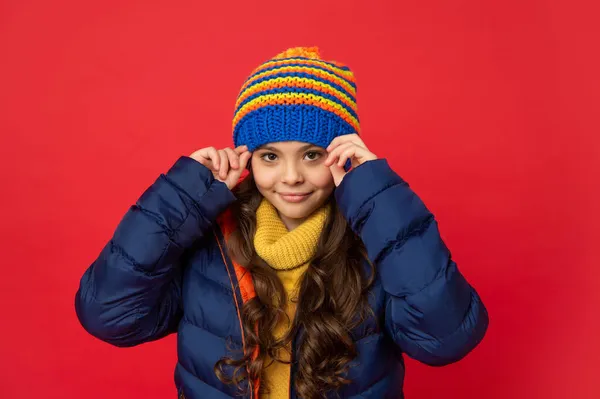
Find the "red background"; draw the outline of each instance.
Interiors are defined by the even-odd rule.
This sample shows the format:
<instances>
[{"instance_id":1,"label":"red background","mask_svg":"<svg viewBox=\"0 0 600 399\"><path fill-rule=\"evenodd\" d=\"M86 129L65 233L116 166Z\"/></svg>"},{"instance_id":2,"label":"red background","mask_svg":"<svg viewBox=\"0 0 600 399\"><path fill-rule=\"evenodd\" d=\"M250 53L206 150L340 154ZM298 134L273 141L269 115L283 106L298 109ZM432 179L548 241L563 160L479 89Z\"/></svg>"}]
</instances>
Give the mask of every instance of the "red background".
<instances>
[{"instance_id":1,"label":"red background","mask_svg":"<svg viewBox=\"0 0 600 399\"><path fill-rule=\"evenodd\" d=\"M12 0L0 2L0 104L2 203L2 253L0 355L0 398L174 398L175 337L129 349L114 348L86 334L74 315L73 298L82 274L99 253L127 209L150 184L178 158L206 145L231 146L230 126L234 102L243 81L255 66L290 46L319 46L324 59L343 61L354 70L358 84L358 104L364 140L373 152L388 159L397 172L409 181L437 217L443 235L463 273L477 289L490 310L490 329L482 344L463 361L441 369L407 362L406 390L408 398L600 398L598 306L600 302L597 248L599 213L598 69L597 10L573 1L452 1L418 2L380 1L216 2L120 1L101 2Z\"/></svg>"}]
</instances>

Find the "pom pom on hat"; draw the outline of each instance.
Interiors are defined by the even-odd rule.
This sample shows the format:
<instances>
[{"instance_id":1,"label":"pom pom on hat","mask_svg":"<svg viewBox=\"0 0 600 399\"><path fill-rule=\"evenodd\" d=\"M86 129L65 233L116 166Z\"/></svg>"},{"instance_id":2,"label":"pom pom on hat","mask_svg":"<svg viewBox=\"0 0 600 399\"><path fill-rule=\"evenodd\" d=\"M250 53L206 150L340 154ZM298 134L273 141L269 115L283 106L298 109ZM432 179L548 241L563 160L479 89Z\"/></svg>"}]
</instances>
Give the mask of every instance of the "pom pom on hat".
<instances>
[{"instance_id":1,"label":"pom pom on hat","mask_svg":"<svg viewBox=\"0 0 600 399\"><path fill-rule=\"evenodd\" d=\"M293 47L286 50L280 53L271 59L279 59L297 57L302 57L316 59L321 59L318 47L314 46L315 47Z\"/></svg>"}]
</instances>

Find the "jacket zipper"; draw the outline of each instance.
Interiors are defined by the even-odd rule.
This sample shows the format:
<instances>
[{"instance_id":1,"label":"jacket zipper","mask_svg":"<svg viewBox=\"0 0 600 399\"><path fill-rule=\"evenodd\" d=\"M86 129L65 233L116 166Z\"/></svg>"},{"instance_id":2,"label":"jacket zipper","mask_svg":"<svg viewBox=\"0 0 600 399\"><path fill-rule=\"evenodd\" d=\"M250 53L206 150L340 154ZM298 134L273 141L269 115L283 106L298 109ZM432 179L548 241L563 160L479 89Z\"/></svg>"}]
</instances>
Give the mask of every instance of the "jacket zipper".
<instances>
[{"instance_id":1,"label":"jacket zipper","mask_svg":"<svg viewBox=\"0 0 600 399\"><path fill-rule=\"evenodd\" d=\"M213 233L217 240L222 257L231 282L234 301L237 310L238 316L238 321L239 321L242 334L242 341L244 341L243 327L241 317L241 310L238 305L237 294L233 280L231 269L233 269L233 266L228 256L224 250L225 246L225 242L219 227L219 235L216 230L217 229L213 229ZM254 389L252 381L248 377L249 395L249 399L254 399ZM239 280L237 283L239 284Z\"/></svg>"}]
</instances>

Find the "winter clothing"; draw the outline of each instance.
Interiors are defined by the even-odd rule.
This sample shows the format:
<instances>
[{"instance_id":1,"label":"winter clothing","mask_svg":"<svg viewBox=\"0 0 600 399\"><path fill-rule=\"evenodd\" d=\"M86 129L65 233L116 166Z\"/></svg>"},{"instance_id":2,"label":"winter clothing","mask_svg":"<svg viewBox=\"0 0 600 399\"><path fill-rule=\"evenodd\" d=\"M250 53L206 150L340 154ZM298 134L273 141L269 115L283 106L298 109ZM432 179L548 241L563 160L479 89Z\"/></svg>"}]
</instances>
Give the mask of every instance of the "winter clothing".
<instances>
[{"instance_id":1,"label":"winter clothing","mask_svg":"<svg viewBox=\"0 0 600 399\"><path fill-rule=\"evenodd\" d=\"M158 339L174 332L178 333L178 360L175 370L175 384L180 395L190 399L223 399L236 397L236 388L220 382L212 369L219 359L231 353L228 348L242 349L245 342L239 315L243 304L254 295L251 276L227 256L226 239L234 228L224 212L236 198L225 184L214 179L210 170L191 158L183 156L145 191L120 222L112 238L83 275L75 299L75 309L80 322L89 333L113 345L127 347ZM334 193L338 205L351 227L361 238L378 271L369 296L369 303L381 326L378 330L371 318L352 331L358 354L346 377L353 381L338 392L341 398L403 398L404 354L427 364L439 366L454 362L464 357L482 340L488 325L487 312L478 294L459 271L440 235L436 219L406 182L392 170L384 158L366 162L348 173ZM294 387L295 363L290 370L290 398L297 398ZM258 399L253 386L246 398ZM299 339L294 341L293 350L298 349Z\"/></svg>"},{"instance_id":2,"label":"winter clothing","mask_svg":"<svg viewBox=\"0 0 600 399\"><path fill-rule=\"evenodd\" d=\"M301 224L291 231L285 226L276 209L267 199L263 198L256 212L257 228L254 240L254 245L258 255L270 265L275 270L283 285L288 298L286 312L289 321L284 319L279 322L273 333L274 337L281 338L287 333L295 316L298 297L298 284L303 274L306 270L315 254L319 238L331 209L330 204L325 204L314 212ZM261 387L269 386L270 390L269 395L261 394L260 399L289 399L289 390L290 364L274 361L265 369L260 383ZM289 352L281 350L278 354L282 360L290 361L291 347ZM268 358L265 364L269 364L273 359Z\"/></svg>"},{"instance_id":3,"label":"winter clothing","mask_svg":"<svg viewBox=\"0 0 600 399\"><path fill-rule=\"evenodd\" d=\"M326 148L335 137L346 134L359 133L360 129L356 99L356 84L353 73L347 66L335 61L325 61L320 56L318 47L296 47L287 50L258 66L245 81L237 98L232 125L234 146L247 145L250 152L266 143L282 141L301 141L310 143Z\"/></svg>"}]
</instances>

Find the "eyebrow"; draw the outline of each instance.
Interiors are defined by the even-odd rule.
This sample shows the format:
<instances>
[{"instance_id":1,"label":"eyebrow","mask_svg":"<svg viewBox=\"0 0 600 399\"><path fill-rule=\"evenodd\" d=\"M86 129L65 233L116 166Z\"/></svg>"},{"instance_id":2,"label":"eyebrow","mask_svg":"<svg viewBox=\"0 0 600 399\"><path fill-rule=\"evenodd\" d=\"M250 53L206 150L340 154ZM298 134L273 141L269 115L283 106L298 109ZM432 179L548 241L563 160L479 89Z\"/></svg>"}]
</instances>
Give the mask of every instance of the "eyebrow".
<instances>
[{"instance_id":1,"label":"eyebrow","mask_svg":"<svg viewBox=\"0 0 600 399\"><path fill-rule=\"evenodd\" d=\"M275 152L279 152L281 151L276 148L271 146L264 146L258 149L261 150L267 150ZM310 143L300 147L299 151L303 151L310 148L315 147L319 147Z\"/></svg>"}]
</instances>

